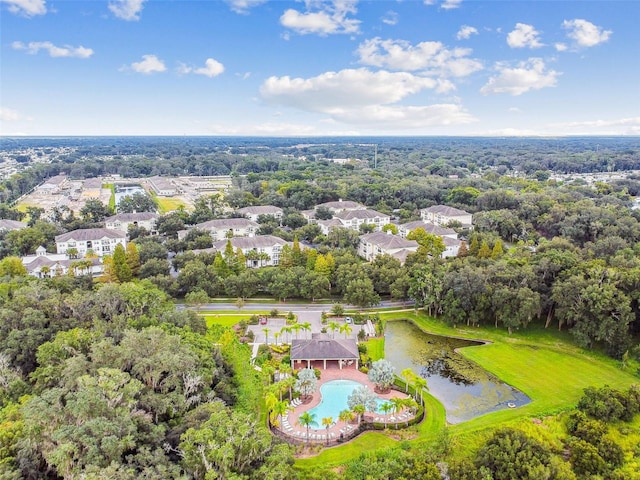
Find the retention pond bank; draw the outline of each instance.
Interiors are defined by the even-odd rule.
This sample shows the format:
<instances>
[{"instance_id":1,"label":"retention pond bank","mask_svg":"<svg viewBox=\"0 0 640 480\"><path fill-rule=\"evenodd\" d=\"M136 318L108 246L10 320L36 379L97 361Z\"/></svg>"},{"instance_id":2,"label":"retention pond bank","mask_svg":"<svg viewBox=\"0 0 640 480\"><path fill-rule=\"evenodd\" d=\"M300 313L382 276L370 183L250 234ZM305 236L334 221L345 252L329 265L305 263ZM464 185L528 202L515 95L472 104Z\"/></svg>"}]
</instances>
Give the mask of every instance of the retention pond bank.
<instances>
[{"instance_id":1,"label":"retention pond bank","mask_svg":"<svg viewBox=\"0 0 640 480\"><path fill-rule=\"evenodd\" d=\"M530 399L521 392L508 385L455 351L459 348L482 345L481 343L463 339L427 334L408 321L395 321L386 323L385 336L385 358L393 364L398 374L406 368L411 368L414 372L427 380L430 393L445 406L448 422L454 424L469 420L480 415L505 408L516 407L529 403Z\"/></svg>"}]
</instances>

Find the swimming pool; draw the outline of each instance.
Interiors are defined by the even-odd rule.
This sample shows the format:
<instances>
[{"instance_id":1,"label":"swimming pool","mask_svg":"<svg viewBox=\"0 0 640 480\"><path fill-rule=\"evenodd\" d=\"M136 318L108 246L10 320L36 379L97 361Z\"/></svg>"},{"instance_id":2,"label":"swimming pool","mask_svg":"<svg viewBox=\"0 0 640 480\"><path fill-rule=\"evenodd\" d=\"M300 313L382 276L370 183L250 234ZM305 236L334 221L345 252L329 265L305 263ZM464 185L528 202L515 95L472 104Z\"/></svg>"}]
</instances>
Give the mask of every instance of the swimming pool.
<instances>
[{"instance_id":1,"label":"swimming pool","mask_svg":"<svg viewBox=\"0 0 640 480\"><path fill-rule=\"evenodd\" d=\"M309 410L310 414L315 415L316 422L321 423L322 418L332 417L336 423L341 411L349 409L347 400L355 388L363 386L361 383L350 380L333 380L323 384L320 388L321 398L320 404ZM387 401L378 397L378 408Z\"/></svg>"}]
</instances>

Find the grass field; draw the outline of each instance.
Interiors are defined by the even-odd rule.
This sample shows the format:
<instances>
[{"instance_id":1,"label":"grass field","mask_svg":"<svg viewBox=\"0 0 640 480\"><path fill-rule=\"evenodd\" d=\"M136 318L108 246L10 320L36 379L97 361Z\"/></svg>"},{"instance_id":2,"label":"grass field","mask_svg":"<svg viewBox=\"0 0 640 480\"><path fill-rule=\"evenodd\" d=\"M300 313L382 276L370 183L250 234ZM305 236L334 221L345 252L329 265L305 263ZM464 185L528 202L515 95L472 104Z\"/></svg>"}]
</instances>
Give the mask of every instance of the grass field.
<instances>
[{"instance_id":1,"label":"grass field","mask_svg":"<svg viewBox=\"0 0 640 480\"><path fill-rule=\"evenodd\" d=\"M492 343L460 349L460 353L503 380L531 397L531 403L516 409L509 409L487 414L466 422L448 427L457 447L459 456L473 449L483 438L476 433L498 426L518 422L531 417L545 417L573 407L587 386L602 386L607 384L614 388L625 389L635 383L640 383L640 378L622 369L620 363L597 352L583 350L575 346L567 333L535 326L511 335L501 329L464 327L455 329L420 312L380 313L385 321L409 319L426 332L487 341ZM359 442L338 447L322 452L316 457L297 460L296 466L303 470L321 466L338 465L356 457L362 452L380 448L372 438L373 433L367 433L358 438ZM434 398L429 396L426 400L426 417L423 423L414 428L417 434L413 442L417 445L435 440L446 424L444 407ZM398 443L389 438L384 447Z\"/></svg>"},{"instance_id":2,"label":"grass field","mask_svg":"<svg viewBox=\"0 0 640 480\"><path fill-rule=\"evenodd\" d=\"M175 198L171 198L154 196L154 200L158 207L158 209L161 214L173 211L178 209L181 207L186 207L187 205L182 200Z\"/></svg>"},{"instance_id":3,"label":"grass field","mask_svg":"<svg viewBox=\"0 0 640 480\"><path fill-rule=\"evenodd\" d=\"M227 313L229 312L219 313L203 311L198 313L204 316L206 323L208 327L215 324L225 326L232 326L243 320L248 321L252 315L264 315L268 312L255 312L253 311L249 313Z\"/></svg>"},{"instance_id":4,"label":"grass field","mask_svg":"<svg viewBox=\"0 0 640 480\"><path fill-rule=\"evenodd\" d=\"M371 359L371 361L376 361L380 359L384 358L384 337L379 338L372 338L366 341L367 349L367 353Z\"/></svg>"}]
</instances>

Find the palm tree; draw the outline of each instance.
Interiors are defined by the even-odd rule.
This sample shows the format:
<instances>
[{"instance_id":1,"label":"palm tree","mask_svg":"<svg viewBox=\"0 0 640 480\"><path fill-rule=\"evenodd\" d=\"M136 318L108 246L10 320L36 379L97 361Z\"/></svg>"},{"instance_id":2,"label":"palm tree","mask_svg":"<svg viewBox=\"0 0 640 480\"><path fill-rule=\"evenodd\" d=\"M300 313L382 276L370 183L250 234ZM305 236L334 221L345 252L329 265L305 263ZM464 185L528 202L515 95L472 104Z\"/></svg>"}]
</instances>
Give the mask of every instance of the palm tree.
<instances>
[{"instance_id":1,"label":"palm tree","mask_svg":"<svg viewBox=\"0 0 640 480\"><path fill-rule=\"evenodd\" d=\"M292 329L290 326L286 326L286 325L282 327L280 331L281 335L283 335L283 343L285 343L284 336L285 332L286 333L288 334L289 342L290 344Z\"/></svg>"},{"instance_id":2,"label":"palm tree","mask_svg":"<svg viewBox=\"0 0 640 480\"><path fill-rule=\"evenodd\" d=\"M345 409L346 410L342 410L339 414L339 420L344 422L346 427L348 422L352 421L355 417L355 413L351 410Z\"/></svg>"},{"instance_id":3,"label":"palm tree","mask_svg":"<svg viewBox=\"0 0 640 480\"><path fill-rule=\"evenodd\" d=\"M45 265L46 266L41 267L41 273L44 277L48 277L51 271L50 267Z\"/></svg>"},{"instance_id":4,"label":"palm tree","mask_svg":"<svg viewBox=\"0 0 640 480\"><path fill-rule=\"evenodd\" d=\"M275 407L278 402L278 400L276 396L273 392L267 392L265 396L265 405L267 409L268 412L271 412Z\"/></svg>"},{"instance_id":5,"label":"palm tree","mask_svg":"<svg viewBox=\"0 0 640 480\"><path fill-rule=\"evenodd\" d=\"M274 406L272 410L272 415L279 416L280 418L280 426L282 426L283 416L291 410L290 404L286 401L278 401ZM273 422L273 417L272 420Z\"/></svg>"},{"instance_id":6,"label":"palm tree","mask_svg":"<svg viewBox=\"0 0 640 480\"><path fill-rule=\"evenodd\" d=\"M301 329L302 329L306 332L311 330L311 326L310 322L305 322L301 324L300 325ZM306 335L305 333L305 337L306 339Z\"/></svg>"},{"instance_id":7,"label":"palm tree","mask_svg":"<svg viewBox=\"0 0 640 480\"><path fill-rule=\"evenodd\" d=\"M340 325L336 322L335 321L331 321L330 323L329 321L328 327L332 332L332 338L336 337L335 336L335 331L340 329Z\"/></svg>"},{"instance_id":8,"label":"palm tree","mask_svg":"<svg viewBox=\"0 0 640 480\"><path fill-rule=\"evenodd\" d=\"M274 335L276 347L278 344L278 339L280 335L280 332L274 332Z\"/></svg>"},{"instance_id":9,"label":"palm tree","mask_svg":"<svg viewBox=\"0 0 640 480\"><path fill-rule=\"evenodd\" d=\"M382 404L380 408L385 415L384 419L384 427L386 428L387 423L387 419L386 415L395 407L391 404L392 403L386 402Z\"/></svg>"},{"instance_id":10,"label":"palm tree","mask_svg":"<svg viewBox=\"0 0 640 480\"><path fill-rule=\"evenodd\" d=\"M405 399L398 397L394 397L389 400L393 408L393 413L396 415L402 411L405 407L406 403L406 399ZM397 430L398 426L398 423L395 424Z\"/></svg>"},{"instance_id":11,"label":"palm tree","mask_svg":"<svg viewBox=\"0 0 640 480\"><path fill-rule=\"evenodd\" d=\"M365 405L359 404L360 405L355 405L352 410L357 416L358 425L360 425L362 415L366 412L366 408Z\"/></svg>"},{"instance_id":12,"label":"palm tree","mask_svg":"<svg viewBox=\"0 0 640 480\"><path fill-rule=\"evenodd\" d=\"M265 344L268 345L268 335L270 331L270 329L266 327L261 330L265 333Z\"/></svg>"},{"instance_id":13,"label":"palm tree","mask_svg":"<svg viewBox=\"0 0 640 480\"><path fill-rule=\"evenodd\" d=\"M405 368L400 374L403 379L405 379L406 384L405 387L405 392L408 392L408 387L410 382L415 379L415 375L411 368Z\"/></svg>"},{"instance_id":14,"label":"palm tree","mask_svg":"<svg viewBox=\"0 0 640 480\"><path fill-rule=\"evenodd\" d=\"M328 430L333 424L333 417L325 417L323 418L322 419L322 425L325 426L327 432L326 437L327 435L327 446L329 442L329 435Z\"/></svg>"},{"instance_id":15,"label":"palm tree","mask_svg":"<svg viewBox=\"0 0 640 480\"><path fill-rule=\"evenodd\" d=\"M315 420L315 414L310 414L309 411L305 411L304 413L300 415L297 422L300 425L306 428L307 445L309 442L309 430L311 425L317 426L317 422Z\"/></svg>"},{"instance_id":16,"label":"palm tree","mask_svg":"<svg viewBox=\"0 0 640 480\"><path fill-rule=\"evenodd\" d=\"M340 327L340 332L344 332L345 336L345 340L350 335L353 329L352 328L350 324L346 323L341 326Z\"/></svg>"},{"instance_id":17,"label":"palm tree","mask_svg":"<svg viewBox=\"0 0 640 480\"><path fill-rule=\"evenodd\" d=\"M290 327L294 332L295 330L296 337L295 337L297 340L299 331L302 329L302 325L297 323L296 323L290 326L292 327Z\"/></svg>"},{"instance_id":18,"label":"palm tree","mask_svg":"<svg viewBox=\"0 0 640 480\"><path fill-rule=\"evenodd\" d=\"M416 388L416 394L417 394L419 390L420 398L420 403L423 404L423 393L424 389L428 389L427 384L427 380L420 376L416 376L414 380L415 390Z\"/></svg>"}]
</instances>

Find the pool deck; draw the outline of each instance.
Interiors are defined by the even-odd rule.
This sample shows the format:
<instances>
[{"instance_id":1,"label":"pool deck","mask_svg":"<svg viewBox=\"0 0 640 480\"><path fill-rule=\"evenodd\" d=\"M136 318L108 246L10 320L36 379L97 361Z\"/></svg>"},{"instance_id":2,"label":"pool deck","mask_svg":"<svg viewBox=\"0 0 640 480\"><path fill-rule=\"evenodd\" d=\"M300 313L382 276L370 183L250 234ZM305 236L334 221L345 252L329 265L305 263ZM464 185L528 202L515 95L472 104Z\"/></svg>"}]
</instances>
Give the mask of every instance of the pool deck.
<instances>
[{"instance_id":1,"label":"pool deck","mask_svg":"<svg viewBox=\"0 0 640 480\"><path fill-rule=\"evenodd\" d=\"M306 427L301 426L298 421L300 415L318 405L321 401L320 386L327 382L334 380L352 380L367 386L373 392L375 385L369 380L367 375L359 371L353 366L340 369L336 367L321 370L321 377L318 383L318 389L313 395L310 401L296 406L291 410L286 418L278 428L283 434L296 440L307 441L307 432ZM327 441L327 434L330 442L339 439L342 432L346 438L350 436L351 432L357 428L357 423L347 424L334 417L334 423L330 428L322 427L322 418L316 418L317 426L310 427L309 431L310 437L309 441L315 443L323 443ZM377 414L365 413L364 416L381 423L386 419L386 423L393 425L397 423L405 423L408 418L405 411L398 414ZM379 397L386 400L397 397L402 398L408 398L407 394L395 390L391 390L384 394L375 393Z\"/></svg>"}]
</instances>

